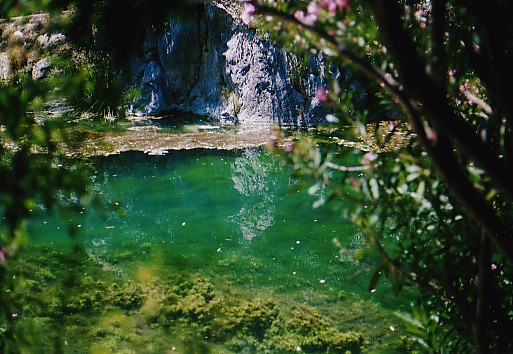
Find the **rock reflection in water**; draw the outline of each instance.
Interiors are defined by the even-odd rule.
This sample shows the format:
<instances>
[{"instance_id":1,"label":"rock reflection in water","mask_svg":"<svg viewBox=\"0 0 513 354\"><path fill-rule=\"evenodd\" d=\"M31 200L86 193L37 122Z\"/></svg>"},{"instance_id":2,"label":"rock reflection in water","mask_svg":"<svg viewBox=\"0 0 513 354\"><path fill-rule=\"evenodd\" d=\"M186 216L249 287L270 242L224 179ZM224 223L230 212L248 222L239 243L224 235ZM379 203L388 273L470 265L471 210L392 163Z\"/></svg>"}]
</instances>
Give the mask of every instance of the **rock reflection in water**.
<instances>
[{"instance_id":1,"label":"rock reflection in water","mask_svg":"<svg viewBox=\"0 0 513 354\"><path fill-rule=\"evenodd\" d=\"M243 204L238 213L229 217L232 222L238 225L244 239L249 241L260 235L268 228L274 224L274 213L275 209L274 200L274 192L277 183L275 175L276 165L276 160L265 160L265 154L262 154L260 150L255 148L246 148L241 156L236 158L232 166L232 180L234 184L234 188L242 195L246 197L246 202Z\"/></svg>"}]
</instances>

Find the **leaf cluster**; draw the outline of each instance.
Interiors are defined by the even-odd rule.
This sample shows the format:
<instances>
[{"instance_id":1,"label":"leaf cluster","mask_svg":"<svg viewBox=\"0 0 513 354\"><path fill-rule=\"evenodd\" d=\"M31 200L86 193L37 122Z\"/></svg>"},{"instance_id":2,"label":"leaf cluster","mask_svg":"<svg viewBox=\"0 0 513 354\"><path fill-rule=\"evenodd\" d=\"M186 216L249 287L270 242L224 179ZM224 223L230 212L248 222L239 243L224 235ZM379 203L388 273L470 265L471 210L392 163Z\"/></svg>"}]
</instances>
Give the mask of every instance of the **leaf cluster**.
<instances>
[{"instance_id":1,"label":"leaf cluster","mask_svg":"<svg viewBox=\"0 0 513 354\"><path fill-rule=\"evenodd\" d=\"M511 87L512 44L511 3L499 1L488 3L473 1L353 1L334 12L319 11L313 25L304 22L295 14L320 1L251 1L263 16L256 23L272 31L282 30L277 38L304 53L321 54L343 68L349 67L369 98L362 107L354 104L355 94L338 79L332 79L328 87L330 104L339 112L341 124L355 124L360 127L373 120L389 120L392 134L374 134L376 144L368 143L358 167L353 159L336 159L337 153L323 154L314 170L292 158L296 166L330 187L334 195L355 201L343 214L359 225L367 237L367 246L354 255L376 267L370 281L370 290L375 289L381 276L387 273L396 289L412 284L422 290L422 298L429 314L437 317L437 326L445 326L445 333L458 333L460 345L467 350L472 344L477 352L509 352L513 344L502 329L511 321L513 292L510 287L513 256L511 213L513 201L512 180L512 132ZM410 136L415 138L416 144L389 150L384 149L396 128L398 119L409 122ZM440 341L423 340L434 351L448 350L455 340ZM350 140L368 140L366 130L359 128Z\"/></svg>"}]
</instances>

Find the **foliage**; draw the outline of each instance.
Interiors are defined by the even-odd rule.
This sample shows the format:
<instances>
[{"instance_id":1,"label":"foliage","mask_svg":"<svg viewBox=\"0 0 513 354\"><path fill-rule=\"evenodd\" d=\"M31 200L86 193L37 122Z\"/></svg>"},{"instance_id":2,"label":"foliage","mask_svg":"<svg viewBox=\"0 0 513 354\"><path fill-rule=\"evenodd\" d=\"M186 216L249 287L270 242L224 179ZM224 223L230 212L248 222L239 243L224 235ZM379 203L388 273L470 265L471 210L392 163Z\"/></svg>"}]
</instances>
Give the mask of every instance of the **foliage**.
<instances>
[{"instance_id":1,"label":"foliage","mask_svg":"<svg viewBox=\"0 0 513 354\"><path fill-rule=\"evenodd\" d=\"M27 237L25 225L26 219L37 212L56 208L68 214L79 213L88 201L87 179L79 166L58 153L58 145L64 140L64 133L59 128L59 120L38 122L34 113L41 109L44 98L48 88L44 83L35 83L31 78L24 76L18 79L0 83L0 127L0 215L0 281L2 285L0 292L0 305L1 309L0 330L2 334L0 345L2 352L16 351L17 338L12 331L13 317L17 312L11 294L15 280L6 277L7 268L16 255L17 249L23 245ZM70 234L74 235L76 230L70 227Z\"/></svg>"},{"instance_id":2,"label":"foliage","mask_svg":"<svg viewBox=\"0 0 513 354\"><path fill-rule=\"evenodd\" d=\"M131 97L130 93L127 89L120 72L110 56L106 53L99 53L95 52L90 54L85 54L74 60L59 60L58 67L72 76L74 80L59 80L58 87L64 97L67 97L66 103L70 105L74 111L82 115L87 114L106 119L123 118L127 107Z\"/></svg>"},{"instance_id":3,"label":"foliage","mask_svg":"<svg viewBox=\"0 0 513 354\"><path fill-rule=\"evenodd\" d=\"M355 253L354 257L376 265L370 280L370 290L375 291L380 275L387 274L397 290L406 285L418 286L423 291L424 305L448 338L422 341L433 351L468 351L471 344L477 352L511 352L513 343L504 330L513 319L512 267L513 263L512 216L513 192L512 137L511 67L513 63L511 3L496 1L486 3L475 1L370 1L322 0L318 1L249 1L241 17L271 31L289 49L324 57L351 69L370 98L362 108L349 99L354 95L342 80L335 78L321 90L320 100L330 105L343 124L357 125L352 140L364 139L359 166L347 166L348 155L334 146L327 155L314 143L305 148L304 144L285 145L291 160L303 172L316 176L318 182L331 188L332 196L323 196L321 201L336 200L335 196L354 199L355 207L345 212L367 235L367 246ZM410 136L415 142L387 148L396 136ZM375 130L363 128L367 122L388 121ZM423 324L420 328L427 333L429 328Z\"/></svg>"},{"instance_id":4,"label":"foliage","mask_svg":"<svg viewBox=\"0 0 513 354\"><path fill-rule=\"evenodd\" d=\"M25 62L26 56L20 43L19 49L20 65L11 72L9 78L2 78L0 82L0 284L0 351L4 353L18 352L25 339L23 334L15 331L19 303L13 297L13 292L17 285L16 277L7 276L10 265L15 260L19 248L24 246L28 238L26 227L26 221L31 215L56 209L67 215L69 220L94 201L87 187L88 182L84 167L60 153L59 146L67 139L66 132L62 127L63 117L49 118L45 111L48 107L49 100L54 99L54 92L58 81L49 79L35 81L26 70ZM3 14L12 4L2 2L0 9ZM76 227L72 227L70 222L69 233L74 238L77 234ZM62 74L59 80L72 80L70 76ZM18 49L8 43L9 54Z\"/></svg>"}]
</instances>

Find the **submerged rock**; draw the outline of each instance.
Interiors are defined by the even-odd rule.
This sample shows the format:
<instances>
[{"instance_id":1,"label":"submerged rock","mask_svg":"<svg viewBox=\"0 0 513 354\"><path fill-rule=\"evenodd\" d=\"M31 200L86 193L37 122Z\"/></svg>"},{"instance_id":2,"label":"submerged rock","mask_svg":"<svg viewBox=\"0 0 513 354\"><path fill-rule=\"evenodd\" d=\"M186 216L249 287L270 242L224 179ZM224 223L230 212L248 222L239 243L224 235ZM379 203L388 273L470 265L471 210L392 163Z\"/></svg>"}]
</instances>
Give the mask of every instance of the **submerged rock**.
<instances>
[{"instance_id":1,"label":"submerged rock","mask_svg":"<svg viewBox=\"0 0 513 354\"><path fill-rule=\"evenodd\" d=\"M134 85L140 88L141 96L134 104L134 113L146 115L160 115L173 110L186 111L220 120L236 122L245 125L268 125L274 123L293 125L313 125L316 121L316 111L320 105L315 96L315 89L323 82L320 61L314 60L314 67L320 70L316 73L304 73L306 85L297 88L290 74L295 66L294 59L274 45L269 40L243 25L231 9L215 2L198 6L196 17L173 19L164 33L149 32L146 38L143 55L132 60L131 73Z\"/></svg>"},{"instance_id":2,"label":"submerged rock","mask_svg":"<svg viewBox=\"0 0 513 354\"><path fill-rule=\"evenodd\" d=\"M66 155L87 157L96 156L107 156L130 151L141 151L149 155L164 155L173 150L207 149L212 150L231 150L252 147L259 147L265 145L269 138L270 134L269 130L263 129L240 130L226 131L219 128L205 129L201 131L179 134L172 134L160 133L152 127L136 127L125 132L114 132L102 133L86 131L75 132L76 139L81 143L77 146L62 145L62 150Z\"/></svg>"}]
</instances>

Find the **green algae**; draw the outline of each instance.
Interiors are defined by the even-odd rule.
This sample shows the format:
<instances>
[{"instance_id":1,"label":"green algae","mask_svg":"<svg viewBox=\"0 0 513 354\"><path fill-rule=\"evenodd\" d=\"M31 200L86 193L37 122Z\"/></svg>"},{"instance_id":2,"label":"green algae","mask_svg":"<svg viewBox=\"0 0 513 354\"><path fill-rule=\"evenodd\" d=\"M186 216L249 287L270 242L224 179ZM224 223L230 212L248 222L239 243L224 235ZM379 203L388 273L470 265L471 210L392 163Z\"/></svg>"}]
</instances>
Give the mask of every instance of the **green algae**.
<instances>
[{"instance_id":1,"label":"green algae","mask_svg":"<svg viewBox=\"0 0 513 354\"><path fill-rule=\"evenodd\" d=\"M375 308L371 316L365 316L361 309L373 305L363 301L355 307L358 316L363 316L367 323L356 329L343 319L338 321L309 304L305 304L292 294L275 295L264 290L255 296L235 287L227 279L206 277L200 274L170 273L165 278L150 270L146 276L118 277L109 272L102 271L99 265L85 255L77 269L70 269L62 262L63 254L56 252L48 252L48 248L39 250L32 248L30 254L23 254L14 268L14 275L22 280L16 292L22 306L17 314L20 327L34 344L46 341L42 347L46 352L85 353L138 353L143 352L164 353L168 352L187 353L294 353L299 351L307 353L353 353L368 352L373 337L377 335L374 329L385 315ZM345 312L352 312L351 299L335 294L338 299L329 304L331 309L343 308ZM401 346L401 337L398 335L379 345Z\"/></svg>"},{"instance_id":2,"label":"green algae","mask_svg":"<svg viewBox=\"0 0 513 354\"><path fill-rule=\"evenodd\" d=\"M359 353L361 344L363 343L363 337L362 333L350 331L344 333L337 330L329 320L320 314L315 308L305 305L299 305L292 310L290 317L281 318L279 322L275 325L271 333L269 346L277 352L290 352L294 351L338 353L344 353L348 351L352 353Z\"/></svg>"}]
</instances>

